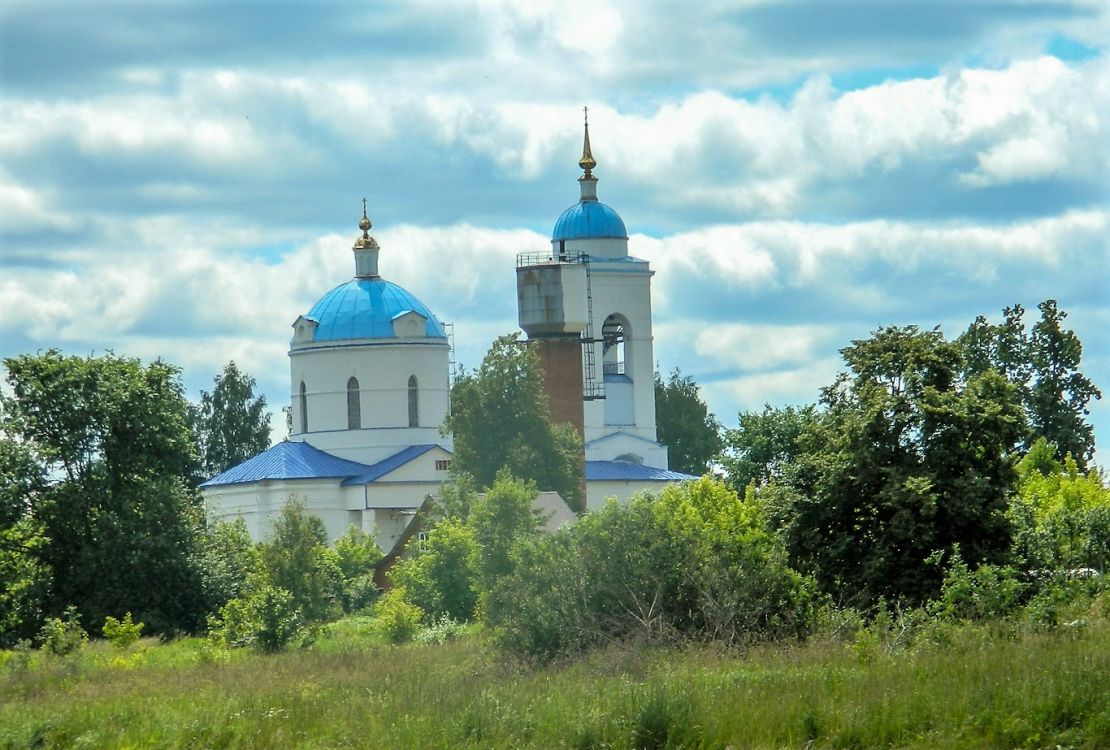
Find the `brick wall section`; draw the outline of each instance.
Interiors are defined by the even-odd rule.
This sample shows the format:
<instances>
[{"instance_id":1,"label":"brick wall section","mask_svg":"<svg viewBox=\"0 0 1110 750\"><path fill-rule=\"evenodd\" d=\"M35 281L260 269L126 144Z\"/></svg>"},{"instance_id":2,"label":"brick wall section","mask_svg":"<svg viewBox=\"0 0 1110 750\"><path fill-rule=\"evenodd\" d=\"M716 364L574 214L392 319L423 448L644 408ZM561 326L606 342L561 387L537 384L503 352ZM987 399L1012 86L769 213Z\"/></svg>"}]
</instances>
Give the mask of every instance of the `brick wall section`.
<instances>
[{"instance_id":1,"label":"brick wall section","mask_svg":"<svg viewBox=\"0 0 1110 750\"><path fill-rule=\"evenodd\" d=\"M552 421L556 423L570 423L575 429L584 443L584 421L582 367L582 346L579 336L533 339L544 376L543 386L548 396ZM579 485L581 497L585 499L584 450L580 455Z\"/></svg>"}]
</instances>

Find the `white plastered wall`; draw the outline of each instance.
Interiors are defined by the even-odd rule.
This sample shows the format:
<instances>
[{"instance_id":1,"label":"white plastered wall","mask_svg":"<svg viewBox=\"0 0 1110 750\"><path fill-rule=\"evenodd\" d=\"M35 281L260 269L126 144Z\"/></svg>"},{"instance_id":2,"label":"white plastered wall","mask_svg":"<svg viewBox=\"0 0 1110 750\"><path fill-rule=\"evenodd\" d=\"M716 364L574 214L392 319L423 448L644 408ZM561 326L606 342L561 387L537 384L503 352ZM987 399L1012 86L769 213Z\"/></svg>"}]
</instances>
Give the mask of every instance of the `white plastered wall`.
<instances>
[{"instance_id":1,"label":"white plastered wall","mask_svg":"<svg viewBox=\"0 0 1110 750\"><path fill-rule=\"evenodd\" d=\"M665 487L675 482L641 480L637 481L596 480L587 482L586 503L587 511L594 511L600 508L611 498L623 504L636 493L645 491L654 494L660 493Z\"/></svg>"},{"instance_id":2,"label":"white plastered wall","mask_svg":"<svg viewBox=\"0 0 1110 750\"><path fill-rule=\"evenodd\" d=\"M329 543L343 535L352 522L361 527L363 523L359 516L353 516L347 511L352 502L347 496L355 497L360 509L363 492L362 487L342 487L339 479L313 479L309 480L270 480L205 488L203 495L209 516L217 521L231 521L238 517L243 519L252 538L258 541L268 538L274 520L288 501L294 498L303 501L308 511L322 520L328 535Z\"/></svg>"},{"instance_id":3,"label":"white plastered wall","mask_svg":"<svg viewBox=\"0 0 1110 750\"><path fill-rule=\"evenodd\" d=\"M347 459L372 464L410 445L451 443L438 433L449 408L449 348L444 339L413 338L374 340L293 348L290 352L293 440L303 440L321 449ZM347 383L352 376L358 379L361 429L348 430ZM418 427L409 427L409 377L417 377L418 395ZM308 405L308 432L300 432L302 402L299 396L301 382L305 382Z\"/></svg>"}]
</instances>

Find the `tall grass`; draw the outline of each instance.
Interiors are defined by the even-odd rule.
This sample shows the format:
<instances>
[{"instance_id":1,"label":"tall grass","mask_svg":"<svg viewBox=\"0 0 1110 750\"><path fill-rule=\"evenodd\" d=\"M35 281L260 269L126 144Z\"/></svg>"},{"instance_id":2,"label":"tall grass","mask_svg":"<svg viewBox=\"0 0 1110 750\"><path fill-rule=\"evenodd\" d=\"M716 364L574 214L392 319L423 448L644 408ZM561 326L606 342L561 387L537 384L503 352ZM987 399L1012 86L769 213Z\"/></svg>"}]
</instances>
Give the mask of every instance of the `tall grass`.
<instances>
[{"instance_id":1,"label":"tall grass","mask_svg":"<svg viewBox=\"0 0 1110 750\"><path fill-rule=\"evenodd\" d=\"M270 655L212 652L195 639L122 653L98 643L67 657L34 656L28 665L9 660L0 670L0 748L49 747L128 748L459 748L823 748L1110 747L1110 627L1105 616L1093 616L1044 635L978 626L953 627L930 643L890 652L832 640L767 646L741 653L706 649L599 652L577 662L532 671L503 661L477 635L439 645L388 646L372 640L359 620L342 623L308 650Z\"/></svg>"}]
</instances>

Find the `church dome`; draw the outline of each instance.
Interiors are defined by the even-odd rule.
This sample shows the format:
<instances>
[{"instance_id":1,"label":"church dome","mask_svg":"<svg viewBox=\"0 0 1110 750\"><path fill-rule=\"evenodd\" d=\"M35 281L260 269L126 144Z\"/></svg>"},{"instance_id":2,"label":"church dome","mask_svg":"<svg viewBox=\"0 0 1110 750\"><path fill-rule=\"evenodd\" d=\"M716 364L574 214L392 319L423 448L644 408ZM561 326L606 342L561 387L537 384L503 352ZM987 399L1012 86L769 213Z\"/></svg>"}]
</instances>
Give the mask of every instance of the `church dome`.
<instances>
[{"instance_id":1,"label":"church dome","mask_svg":"<svg viewBox=\"0 0 1110 750\"><path fill-rule=\"evenodd\" d=\"M367 339L396 338L394 322L409 313L415 313L425 319L424 336L432 338L447 338L444 328L423 302L402 287L379 277L375 278L355 278L331 290L315 303L304 317L317 323L313 337L313 342Z\"/></svg>"},{"instance_id":2,"label":"church dome","mask_svg":"<svg viewBox=\"0 0 1110 750\"><path fill-rule=\"evenodd\" d=\"M564 211L557 220L552 235L552 241L593 238L614 238L627 239L627 232L624 222L616 211L607 205L596 200L587 199L573 205Z\"/></svg>"}]
</instances>

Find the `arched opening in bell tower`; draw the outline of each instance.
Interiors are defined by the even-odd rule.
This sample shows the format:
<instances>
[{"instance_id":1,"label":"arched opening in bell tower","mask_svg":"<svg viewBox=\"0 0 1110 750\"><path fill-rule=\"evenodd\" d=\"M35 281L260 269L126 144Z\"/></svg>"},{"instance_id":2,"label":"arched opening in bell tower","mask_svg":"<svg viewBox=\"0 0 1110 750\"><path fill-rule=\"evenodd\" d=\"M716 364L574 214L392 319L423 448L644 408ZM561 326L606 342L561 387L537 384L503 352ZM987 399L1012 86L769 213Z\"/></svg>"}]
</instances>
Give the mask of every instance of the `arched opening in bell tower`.
<instances>
[{"instance_id":1,"label":"arched opening in bell tower","mask_svg":"<svg viewBox=\"0 0 1110 750\"><path fill-rule=\"evenodd\" d=\"M618 375L630 376L628 369L629 360L628 355L628 341L630 337L630 329L627 319L618 314L612 314L607 317L602 326L603 360L603 376Z\"/></svg>"},{"instance_id":2,"label":"arched opening in bell tower","mask_svg":"<svg viewBox=\"0 0 1110 750\"><path fill-rule=\"evenodd\" d=\"M634 394L630 350L631 328L627 319L622 315L614 313L607 317L602 326L602 359L605 400L604 412L606 425L615 426L627 426L635 424Z\"/></svg>"}]
</instances>

